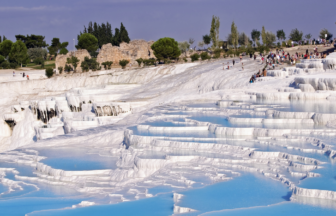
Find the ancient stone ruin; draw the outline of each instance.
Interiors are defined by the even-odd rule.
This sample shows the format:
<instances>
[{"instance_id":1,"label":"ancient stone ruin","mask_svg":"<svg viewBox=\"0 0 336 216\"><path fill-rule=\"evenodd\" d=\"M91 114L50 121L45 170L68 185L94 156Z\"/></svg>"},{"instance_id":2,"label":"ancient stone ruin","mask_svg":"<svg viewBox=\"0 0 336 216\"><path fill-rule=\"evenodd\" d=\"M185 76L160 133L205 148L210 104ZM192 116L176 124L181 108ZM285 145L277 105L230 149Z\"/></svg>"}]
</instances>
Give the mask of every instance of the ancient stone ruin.
<instances>
[{"instance_id":1,"label":"ancient stone ruin","mask_svg":"<svg viewBox=\"0 0 336 216\"><path fill-rule=\"evenodd\" d=\"M129 60L132 65L137 64L136 59L140 58L144 59L155 58L153 51L150 47L155 42L151 41L148 42L144 40L133 40L128 43L121 43L119 47L117 46L113 46L109 43L102 46L97 57L97 61L101 66L101 63L108 61L112 61L114 66L118 66L120 60ZM82 69L80 67L81 63L87 55L90 59L91 57L87 50L79 50L73 51L65 55L58 55L56 58L56 73L58 73L58 67L64 67L66 65L67 59L73 56L77 57L80 61L78 64L76 71L78 72L82 72Z\"/></svg>"}]
</instances>

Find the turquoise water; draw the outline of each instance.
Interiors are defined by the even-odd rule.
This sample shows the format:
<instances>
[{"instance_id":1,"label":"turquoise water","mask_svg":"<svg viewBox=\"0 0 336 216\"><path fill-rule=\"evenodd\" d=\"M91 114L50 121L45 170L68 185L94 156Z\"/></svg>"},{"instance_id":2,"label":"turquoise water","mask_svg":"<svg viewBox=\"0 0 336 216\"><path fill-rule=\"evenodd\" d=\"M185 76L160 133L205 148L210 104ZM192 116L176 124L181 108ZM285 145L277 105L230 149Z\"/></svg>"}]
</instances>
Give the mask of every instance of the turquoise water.
<instances>
[{"instance_id":1,"label":"turquoise water","mask_svg":"<svg viewBox=\"0 0 336 216\"><path fill-rule=\"evenodd\" d=\"M165 216L173 214L173 201L172 194L168 193L170 194L166 194L151 198L149 198L137 201L120 203L121 204L107 205L93 206L82 208L71 209L54 211L42 212L37 212L30 215L35 216L46 216L44 215L53 216L70 216L74 215L89 216L95 215L104 216L119 215L132 216L130 215L145 216L151 215L160 216Z\"/></svg>"},{"instance_id":2,"label":"turquoise water","mask_svg":"<svg viewBox=\"0 0 336 216\"><path fill-rule=\"evenodd\" d=\"M307 205L290 202L282 202L284 203L269 206L261 207L249 208L245 209L231 210L215 212L204 214L202 215L211 216L247 216L245 215L252 216L280 216L284 215L307 216L315 216L319 215L328 216L334 216L336 213L336 209L323 208L323 207Z\"/></svg>"},{"instance_id":3,"label":"turquoise water","mask_svg":"<svg viewBox=\"0 0 336 216\"><path fill-rule=\"evenodd\" d=\"M197 169L189 174L183 167L168 169L172 174L172 180L165 181L160 179L161 172L156 173L158 184L148 189L148 193L155 195L155 197L107 205L109 198L102 196L92 196L83 194L68 186L59 186L27 180L23 181L30 185L20 184L24 190L0 195L0 215L38 215L64 216L73 215L159 215L172 215L174 207L173 192L182 194L183 198L175 205L197 210L183 215L277 215L336 215L336 204L324 200L320 201L312 200L290 201L291 191L282 183L259 174L253 174L234 168L226 168L242 174L234 174L222 167L205 165L201 170ZM308 153L278 145L287 145L304 149L320 149L306 141L275 140L266 140L276 145L255 142L256 137L242 136L235 136L231 141L211 140L201 142L234 145L256 148L256 151L281 152L313 158L327 163L320 165L324 168L309 171L319 173L322 177L306 178L290 176L286 167L279 168L289 179L300 187L304 188L336 191L336 165L325 154ZM40 162L57 169L72 171L110 169L116 169L120 154L112 155L107 151L85 147L85 142L82 146L43 148L34 148L42 156L48 157ZM317 126L293 124L283 124L267 125L255 123L242 124L229 122L226 117L179 110L178 107L160 107L165 110L173 110L175 113L164 113L168 115L193 115L189 119L217 124L226 127L294 128L317 128ZM147 159L164 159L167 155L174 156L186 156L191 155L212 158L231 159L238 160L248 157L232 153L226 154L200 152L177 148L172 151L157 151L144 148L142 152L137 157ZM280 106L273 109L288 111L336 113L336 103L310 102L306 103L296 102L262 102L258 101L253 104L265 104L270 107L275 104ZM217 138L227 137L219 136L207 131L156 132L136 129L138 127L130 127L135 134L145 136L158 136L179 137L182 142L192 142L183 140L184 137ZM19 176L37 177L35 167L14 163L0 162L0 167L7 167L14 168L19 172ZM167 121L160 120L142 123L148 125L162 127L182 127L190 125L179 125L169 121L185 121L181 118L168 118ZM215 173L224 174L232 180L216 182L204 175L202 169ZM174 187L169 184L181 176L196 183L191 187ZM83 208L71 209L72 205L78 204L82 201L93 201L102 204ZM186 107L200 107L224 109L217 106L213 103L197 103ZM321 138L327 144L336 145L336 140L332 137L313 135L311 136ZM256 164L250 163L243 166L265 169L272 167L272 164ZM132 183L132 187L144 189L151 184L141 183ZM268 118L265 116L254 116L243 114L234 117L249 118ZM6 171L6 178L16 181L15 174ZM86 186L110 186L105 183L87 183ZM125 189L125 198L134 200L134 196ZM8 191L8 187L0 184L0 193ZM289 167L289 171L297 171L293 167ZM182 170L186 172L177 173Z\"/></svg>"}]
</instances>

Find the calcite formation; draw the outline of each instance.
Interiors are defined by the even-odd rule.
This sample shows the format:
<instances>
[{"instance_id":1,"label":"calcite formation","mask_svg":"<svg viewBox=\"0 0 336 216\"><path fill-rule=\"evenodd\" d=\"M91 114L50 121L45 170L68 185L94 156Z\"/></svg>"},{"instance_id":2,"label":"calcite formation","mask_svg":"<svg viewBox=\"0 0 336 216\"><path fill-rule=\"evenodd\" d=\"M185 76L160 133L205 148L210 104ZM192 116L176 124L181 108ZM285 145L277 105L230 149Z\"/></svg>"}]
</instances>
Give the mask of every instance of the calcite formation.
<instances>
[{"instance_id":1,"label":"calcite formation","mask_svg":"<svg viewBox=\"0 0 336 216\"><path fill-rule=\"evenodd\" d=\"M148 42L144 40L134 40L127 43L123 42L118 46L114 46L110 43L102 46L97 57L97 61L103 69L102 63L108 61L112 61L114 66L119 66L119 60L128 60L131 65L137 65L136 59L142 58L143 59L155 58L153 51L150 47L155 41L150 41ZM80 60L76 69L77 72L83 72L80 66L85 57L92 58L87 50L77 50L69 53L65 55L58 55L56 58L56 73L59 73L58 67L65 67L67 60L67 58L71 58L73 56L77 57Z\"/></svg>"}]
</instances>

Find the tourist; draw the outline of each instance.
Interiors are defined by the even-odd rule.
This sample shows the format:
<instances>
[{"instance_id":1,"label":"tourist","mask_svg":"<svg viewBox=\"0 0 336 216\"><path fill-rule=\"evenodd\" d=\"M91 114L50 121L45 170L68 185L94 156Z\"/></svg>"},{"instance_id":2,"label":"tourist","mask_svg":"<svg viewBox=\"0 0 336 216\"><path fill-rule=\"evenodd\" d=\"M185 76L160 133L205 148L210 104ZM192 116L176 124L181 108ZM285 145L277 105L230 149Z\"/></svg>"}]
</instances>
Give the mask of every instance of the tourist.
<instances>
[{"instance_id":1,"label":"tourist","mask_svg":"<svg viewBox=\"0 0 336 216\"><path fill-rule=\"evenodd\" d=\"M29 75L27 73L27 80L29 80Z\"/></svg>"},{"instance_id":2,"label":"tourist","mask_svg":"<svg viewBox=\"0 0 336 216\"><path fill-rule=\"evenodd\" d=\"M15 71L13 71L13 77L15 77Z\"/></svg>"},{"instance_id":3,"label":"tourist","mask_svg":"<svg viewBox=\"0 0 336 216\"><path fill-rule=\"evenodd\" d=\"M242 70L244 70L244 66L242 61Z\"/></svg>"},{"instance_id":4,"label":"tourist","mask_svg":"<svg viewBox=\"0 0 336 216\"><path fill-rule=\"evenodd\" d=\"M25 72L23 72L23 79L25 76Z\"/></svg>"},{"instance_id":5,"label":"tourist","mask_svg":"<svg viewBox=\"0 0 336 216\"><path fill-rule=\"evenodd\" d=\"M234 58L232 61L233 63L233 67L235 63L235 62Z\"/></svg>"}]
</instances>

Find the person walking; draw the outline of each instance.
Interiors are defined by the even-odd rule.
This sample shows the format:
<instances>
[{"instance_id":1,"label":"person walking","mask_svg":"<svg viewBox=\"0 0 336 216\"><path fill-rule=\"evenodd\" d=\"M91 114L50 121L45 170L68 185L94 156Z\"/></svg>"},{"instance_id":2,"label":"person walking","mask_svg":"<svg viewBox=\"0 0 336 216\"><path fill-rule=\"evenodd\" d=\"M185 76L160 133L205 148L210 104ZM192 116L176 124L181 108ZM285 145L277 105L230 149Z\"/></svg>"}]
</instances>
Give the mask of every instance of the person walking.
<instances>
[{"instance_id":1,"label":"person walking","mask_svg":"<svg viewBox=\"0 0 336 216\"><path fill-rule=\"evenodd\" d=\"M235 62L234 58L232 61L234 67Z\"/></svg>"},{"instance_id":2,"label":"person walking","mask_svg":"<svg viewBox=\"0 0 336 216\"><path fill-rule=\"evenodd\" d=\"M29 75L27 73L27 80L29 80Z\"/></svg>"},{"instance_id":3,"label":"person walking","mask_svg":"<svg viewBox=\"0 0 336 216\"><path fill-rule=\"evenodd\" d=\"M242 70L244 70L244 66L242 61Z\"/></svg>"}]
</instances>

